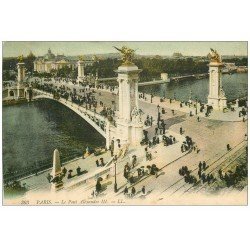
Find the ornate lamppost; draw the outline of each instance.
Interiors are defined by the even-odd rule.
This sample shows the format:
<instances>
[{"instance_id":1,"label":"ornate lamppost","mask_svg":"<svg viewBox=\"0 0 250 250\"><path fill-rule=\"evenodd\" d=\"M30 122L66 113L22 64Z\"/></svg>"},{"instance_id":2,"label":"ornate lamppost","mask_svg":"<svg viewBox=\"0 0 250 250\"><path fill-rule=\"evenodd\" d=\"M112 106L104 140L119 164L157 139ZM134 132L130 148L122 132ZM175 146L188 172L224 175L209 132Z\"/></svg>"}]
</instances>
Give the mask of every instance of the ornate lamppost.
<instances>
[{"instance_id":1,"label":"ornate lamppost","mask_svg":"<svg viewBox=\"0 0 250 250\"><path fill-rule=\"evenodd\" d=\"M196 116L198 112L197 111L197 97L195 98L196 100Z\"/></svg>"},{"instance_id":2,"label":"ornate lamppost","mask_svg":"<svg viewBox=\"0 0 250 250\"><path fill-rule=\"evenodd\" d=\"M158 112L157 125L159 129L160 114L160 108L159 104L157 106Z\"/></svg>"},{"instance_id":3,"label":"ornate lamppost","mask_svg":"<svg viewBox=\"0 0 250 250\"><path fill-rule=\"evenodd\" d=\"M117 157L115 154L113 161L114 161L114 165L115 177L114 187L114 191L116 194L118 190L117 185L117 176L115 175L117 175L116 171L117 161Z\"/></svg>"}]
</instances>

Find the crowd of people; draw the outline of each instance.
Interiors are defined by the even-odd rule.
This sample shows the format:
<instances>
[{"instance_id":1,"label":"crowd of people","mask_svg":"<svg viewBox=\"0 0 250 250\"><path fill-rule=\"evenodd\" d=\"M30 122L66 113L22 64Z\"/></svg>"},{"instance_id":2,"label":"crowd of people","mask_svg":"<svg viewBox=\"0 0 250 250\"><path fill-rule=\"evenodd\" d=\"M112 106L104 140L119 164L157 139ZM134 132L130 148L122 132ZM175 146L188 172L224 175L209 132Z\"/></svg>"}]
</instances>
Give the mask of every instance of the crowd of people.
<instances>
[{"instance_id":1,"label":"crowd of people","mask_svg":"<svg viewBox=\"0 0 250 250\"><path fill-rule=\"evenodd\" d=\"M129 198L133 198L137 193L135 188L134 185L131 189L131 190L130 194L127 186L125 187L123 192L125 196ZM146 195L146 189L144 185L141 190L141 192L143 196Z\"/></svg>"},{"instance_id":2,"label":"crowd of people","mask_svg":"<svg viewBox=\"0 0 250 250\"><path fill-rule=\"evenodd\" d=\"M225 181L227 187L228 187L232 186L236 184L244 178L248 176L248 172L247 165L241 164L243 165L237 165L234 172L231 170L229 170L226 172L224 174L221 168L218 172L220 180Z\"/></svg>"},{"instance_id":3,"label":"crowd of people","mask_svg":"<svg viewBox=\"0 0 250 250\"><path fill-rule=\"evenodd\" d=\"M186 136L185 139L186 140L182 143L181 148L181 152L183 153L187 151L193 151L191 150L197 151L198 154L199 150L195 145L191 137L190 136ZM182 130L182 129L183 128L179 129Z\"/></svg>"},{"instance_id":4,"label":"crowd of people","mask_svg":"<svg viewBox=\"0 0 250 250\"><path fill-rule=\"evenodd\" d=\"M199 179L202 184L207 183L209 184L214 182L216 179L212 173L206 173L205 170L209 168L209 167L204 160L203 162L200 161L198 165L198 175L197 177L195 175L191 175L191 172L194 172L192 171L190 171L187 166L182 166L179 170L179 174L184 177L185 182L191 184L197 184ZM198 179L197 178L198 176Z\"/></svg>"},{"instance_id":5,"label":"crowd of people","mask_svg":"<svg viewBox=\"0 0 250 250\"><path fill-rule=\"evenodd\" d=\"M192 184L196 184L197 182L197 178L193 175L191 175L191 171L187 169L189 168L186 166L181 166L183 167L179 169L179 174L182 176L184 176L184 179L186 183Z\"/></svg>"}]
</instances>

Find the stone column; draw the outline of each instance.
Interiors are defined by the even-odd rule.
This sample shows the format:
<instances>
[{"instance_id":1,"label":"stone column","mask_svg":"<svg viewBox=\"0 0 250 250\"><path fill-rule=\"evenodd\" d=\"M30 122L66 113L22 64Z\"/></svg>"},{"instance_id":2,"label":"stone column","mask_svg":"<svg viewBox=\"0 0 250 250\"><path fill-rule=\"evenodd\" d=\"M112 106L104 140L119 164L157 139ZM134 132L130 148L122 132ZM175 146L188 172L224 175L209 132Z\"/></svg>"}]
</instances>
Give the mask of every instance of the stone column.
<instances>
[{"instance_id":1,"label":"stone column","mask_svg":"<svg viewBox=\"0 0 250 250\"><path fill-rule=\"evenodd\" d=\"M84 61L80 60L78 62L78 82L81 81L81 83L84 79Z\"/></svg>"},{"instance_id":2,"label":"stone column","mask_svg":"<svg viewBox=\"0 0 250 250\"><path fill-rule=\"evenodd\" d=\"M117 121L116 139L120 139L122 145L128 143L135 145L139 144L143 137L143 124L140 119L138 101L138 84L139 74L141 71L137 66L133 64L127 65L122 65L115 71L119 74L117 80L119 84L119 118Z\"/></svg>"},{"instance_id":3,"label":"stone column","mask_svg":"<svg viewBox=\"0 0 250 250\"><path fill-rule=\"evenodd\" d=\"M20 88L23 83L24 83L25 73L25 64L22 62L20 62L17 64L18 74L17 81L18 79L17 86L17 98L20 98Z\"/></svg>"},{"instance_id":4,"label":"stone column","mask_svg":"<svg viewBox=\"0 0 250 250\"><path fill-rule=\"evenodd\" d=\"M23 62L19 62L17 65L18 73L18 84L22 84L24 82L25 74L25 64Z\"/></svg>"},{"instance_id":5,"label":"stone column","mask_svg":"<svg viewBox=\"0 0 250 250\"><path fill-rule=\"evenodd\" d=\"M55 148L53 155L53 166L51 174L53 178L52 179L51 190L53 191L57 191L63 188L63 183L61 179L61 175L62 173L60 159L59 151L56 149Z\"/></svg>"},{"instance_id":6,"label":"stone column","mask_svg":"<svg viewBox=\"0 0 250 250\"><path fill-rule=\"evenodd\" d=\"M227 99L225 96L225 94L222 87L222 82L221 77L222 79L222 73L223 63L219 62L210 62L209 67L209 90L208 101L208 105L210 105L216 110L222 110L227 107Z\"/></svg>"}]
</instances>

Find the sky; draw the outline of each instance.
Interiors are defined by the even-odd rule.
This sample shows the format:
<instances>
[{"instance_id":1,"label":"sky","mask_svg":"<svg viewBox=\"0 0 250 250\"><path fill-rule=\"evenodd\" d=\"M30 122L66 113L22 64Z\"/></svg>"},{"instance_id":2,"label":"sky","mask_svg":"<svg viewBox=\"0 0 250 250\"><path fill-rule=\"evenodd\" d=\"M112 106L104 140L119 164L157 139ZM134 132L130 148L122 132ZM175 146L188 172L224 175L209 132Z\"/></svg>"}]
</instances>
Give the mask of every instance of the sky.
<instances>
[{"instance_id":1,"label":"sky","mask_svg":"<svg viewBox=\"0 0 250 250\"><path fill-rule=\"evenodd\" d=\"M222 55L230 55L247 56L247 42L53 42L37 42L31 41L33 42L3 42L3 57L15 57L22 54L25 56L31 51L37 56L41 56L47 53L48 49L50 48L54 54L61 54L73 56L91 54L97 54L114 53L118 52L112 46L121 47L124 45L136 50L136 54L147 55L164 55L168 56L173 54L175 52L179 52L186 56L206 56L209 52L211 48L215 49Z\"/></svg>"}]
</instances>

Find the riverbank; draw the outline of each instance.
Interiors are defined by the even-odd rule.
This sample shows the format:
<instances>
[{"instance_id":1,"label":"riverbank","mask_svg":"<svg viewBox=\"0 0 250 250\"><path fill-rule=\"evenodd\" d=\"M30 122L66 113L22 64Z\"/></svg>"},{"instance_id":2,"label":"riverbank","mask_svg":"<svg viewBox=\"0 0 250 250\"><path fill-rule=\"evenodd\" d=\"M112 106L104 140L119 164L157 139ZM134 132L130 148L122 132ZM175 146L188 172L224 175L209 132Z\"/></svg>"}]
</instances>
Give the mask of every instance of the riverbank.
<instances>
[{"instance_id":1,"label":"riverbank","mask_svg":"<svg viewBox=\"0 0 250 250\"><path fill-rule=\"evenodd\" d=\"M4 107L5 106L11 106L21 104L26 103L29 101L26 99L6 99L2 101Z\"/></svg>"}]
</instances>

